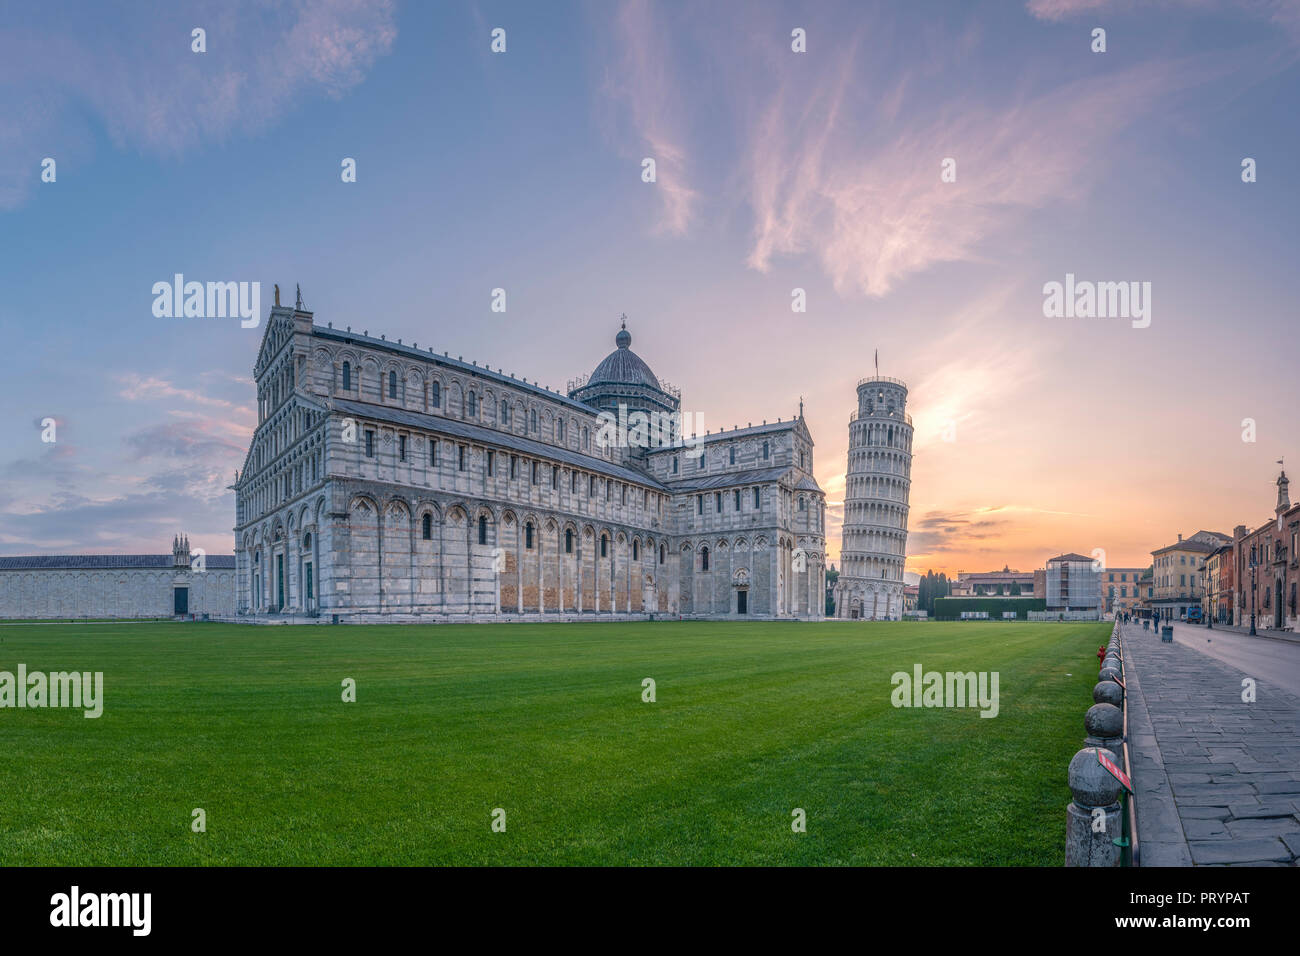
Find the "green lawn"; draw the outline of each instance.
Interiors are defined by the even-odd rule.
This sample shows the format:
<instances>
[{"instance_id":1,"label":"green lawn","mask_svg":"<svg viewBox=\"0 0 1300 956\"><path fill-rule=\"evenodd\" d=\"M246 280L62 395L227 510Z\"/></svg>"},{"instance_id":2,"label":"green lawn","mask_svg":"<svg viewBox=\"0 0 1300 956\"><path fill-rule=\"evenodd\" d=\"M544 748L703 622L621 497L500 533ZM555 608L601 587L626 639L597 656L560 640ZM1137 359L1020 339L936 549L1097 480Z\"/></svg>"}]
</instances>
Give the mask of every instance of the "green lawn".
<instances>
[{"instance_id":1,"label":"green lawn","mask_svg":"<svg viewBox=\"0 0 1300 956\"><path fill-rule=\"evenodd\" d=\"M104 714L94 721L73 710L0 709L0 864L114 865L211 864L736 864L1061 865L1069 759L1082 744L1084 714L1110 624L963 623L885 624L694 623L546 625L263 627L206 624L0 627L0 671L104 671ZM890 702L893 672L928 669L1000 672L1000 714L987 720L975 709L895 709ZM207 833L191 833L191 810L206 810ZM358 702L341 702L341 681L356 679ZM642 678L657 681L657 703L642 703ZM807 812L807 833L791 832L791 810ZM491 813L505 808L507 832L491 832Z\"/></svg>"}]
</instances>

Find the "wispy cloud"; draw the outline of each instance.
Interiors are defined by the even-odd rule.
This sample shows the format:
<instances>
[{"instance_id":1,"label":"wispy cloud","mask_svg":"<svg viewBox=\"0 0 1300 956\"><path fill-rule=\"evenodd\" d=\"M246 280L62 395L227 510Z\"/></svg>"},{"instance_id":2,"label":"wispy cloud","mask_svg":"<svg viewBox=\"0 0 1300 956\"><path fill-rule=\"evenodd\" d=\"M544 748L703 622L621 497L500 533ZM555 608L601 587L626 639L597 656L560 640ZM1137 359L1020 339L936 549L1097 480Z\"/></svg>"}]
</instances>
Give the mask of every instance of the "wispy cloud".
<instances>
[{"instance_id":1,"label":"wispy cloud","mask_svg":"<svg viewBox=\"0 0 1300 956\"><path fill-rule=\"evenodd\" d=\"M1292 0L1144 0L1140 3L1136 0L1028 0L1025 7L1031 15L1041 20L1058 22L1092 14L1155 13L1164 14L1195 12L1237 15L1264 21L1283 30L1293 42L1300 43L1300 4Z\"/></svg>"},{"instance_id":2,"label":"wispy cloud","mask_svg":"<svg viewBox=\"0 0 1300 956\"><path fill-rule=\"evenodd\" d=\"M936 26L915 39L920 53L900 62L881 57L869 38L900 28L878 9L853 19L857 31L825 41L826 23L812 33L822 41L815 54L793 55L781 46L789 24L771 8L755 4L745 27L705 44L680 14L668 24L646 0L627 0L617 10L604 93L619 109L620 139L642 146L659 162L660 231L684 235L699 218L700 192L687 179L688 154L698 178L724 161L733 169L728 190L708 195L723 220L733 213L737 196L753 218L746 264L764 273L781 259L813 258L843 296L884 297L906 279L941 263L986 261L1007 251L996 244L1038 210L1053 209L1071 216L1117 162L1119 140L1128 131L1196 98L1194 93L1237 72L1259 75L1246 53L1173 60L1156 54L1137 65L1104 72L1064 71L1028 62L1017 86L1005 88L969 84L964 58L982 55L983 34L977 17L949 28ZM728 79L712 90L683 91L675 79L680 63L701 49L717 59L716 74ZM1107 5L1110 0L1034 0L1028 11L1039 19L1061 19ZM1300 23L1300 4L1261 0L1245 3L1246 15ZM735 154L726 134L706 117L722 112L739 131ZM956 181L941 182L941 163L955 160ZM708 140L686 134L695 128L711 130Z\"/></svg>"},{"instance_id":3,"label":"wispy cloud","mask_svg":"<svg viewBox=\"0 0 1300 956\"><path fill-rule=\"evenodd\" d=\"M1117 6L1121 4L1128 5L1127 0L1070 0L1029 0L1025 8L1034 16L1040 19L1056 21L1100 10L1104 8Z\"/></svg>"},{"instance_id":4,"label":"wispy cloud","mask_svg":"<svg viewBox=\"0 0 1300 956\"><path fill-rule=\"evenodd\" d=\"M1000 540L1005 537L1010 521L1006 518L982 516L973 512L949 511L929 511L913 523L908 542L909 561L921 557L930 557L951 553L963 553L979 549L988 539Z\"/></svg>"},{"instance_id":5,"label":"wispy cloud","mask_svg":"<svg viewBox=\"0 0 1300 956\"><path fill-rule=\"evenodd\" d=\"M922 376L912 383L911 395L915 396L911 409L915 427L914 452L940 454L973 438L984 438L1019 427L1017 411L1033 394L1042 372L1040 344L1014 334L1016 323L1004 330L1014 287L1004 282L970 302L947 322L944 334L933 341L926 353L933 357Z\"/></svg>"},{"instance_id":6,"label":"wispy cloud","mask_svg":"<svg viewBox=\"0 0 1300 956\"><path fill-rule=\"evenodd\" d=\"M75 442L76 426L59 417L58 443L40 446L40 453L8 462L0 473L5 479L0 497L0 551L11 553L164 551L169 535L179 528L189 531L193 542L215 553L228 553L233 496L228 487L241 464L255 424L254 406L229 401L200 389L181 386L162 376L131 373L117 377L118 398L141 405L130 413L137 426L123 436L117 451L100 452L89 461ZM198 372L197 381L219 380L224 376ZM149 414L165 414L167 421L147 423Z\"/></svg>"},{"instance_id":7,"label":"wispy cloud","mask_svg":"<svg viewBox=\"0 0 1300 956\"><path fill-rule=\"evenodd\" d=\"M122 398L135 401L163 400L188 402L200 405L234 410L241 407L228 400L212 396L199 391L178 386L168 380L136 373L128 373L117 377L121 387L119 394Z\"/></svg>"},{"instance_id":8,"label":"wispy cloud","mask_svg":"<svg viewBox=\"0 0 1300 956\"><path fill-rule=\"evenodd\" d=\"M657 19L649 0L625 0L615 17L612 44L614 55L607 68L603 92L626 111L626 121L630 128L613 135L633 139L643 151L635 154L625 146L619 151L638 161L647 157L655 159L656 179L654 186L661 206L656 230L673 235L683 235L692 223L699 193L689 185L688 159L682 127L684 118L679 108L684 100L674 78L674 54L667 25Z\"/></svg>"},{"instance_id":9,"label":"wispy cloud","mask_svg":"<svg viewBox=\"0 0 1300 956\"><path fill-rule=\"evenodd\" d=\"M941 262L974 261L987 256L984 241L1003 232L1033 210L1079 202L1110 159L1110 151L1120 133L1153 110L1165 94L1207 80L1189 65L1153 63L994 103L956 95L940 113L911 113L886 98L879 114L863 116L860 99L846 107L846 92L861 80L851 52L824 70L812 101L788 93L778 96L754 130L749 149L755 230L749 265L766 271L777 256L815 255L840 294L886 295L902 280ZM941 182L941 164L950 157L955 162L956 182ZM889 118L896 113L907 122L901 128Z\"/></svg>"},{"instance_id":10,"label":"wispy cloud","mask_svg":"<svg viewBox=\"0 0 1300 956\"><path fill-rule=\"evenodd\" d=\"M244 448L240 443L220 434L220 429L207 422L188 421L159 424L140 429L125 437L125 441L140 458L175 458L189 461L214 459L237 462L243 456Z\"/></svg>"},{"instance_id":11,"label":"wispy cloud","mask_svg":"<svg viewBox=\"0 0 1300 956\"><path fill-rule=\"evenodd\" d=\"M1048 515L1072 517L1094 517L1094 515L1081 512L1066 511L1021 505L1001 505L997 506L990 506L974 509L971 513L977 516L1022 514L1027 515Z\"/></svg>"},{"instance_id":12,"label":"wispy cloud","mask_svg":"<svg viewBox=\"0 0 1300 956\"><path fill-rule=\"evenodd\" d=\"M171 156L200 144L264 129L310 91L336 97L360 83L373 63L391 50L396 34L392 0L299 0L271 5L241 0L179 7L169 3L137 4L111 9L113 40L108 40L93 23L96 12L86 11L85 29L69 32L61 16L46 26L15 28L0 33L0 88L10 108L0 125L0 209L20 205L38 179L42 157L66 158L68 151L85 152L84 135L76 127L87 108L118 147ZM191 51L191 29L206 29L207 53Z\"/></svg>"}]
</instances>

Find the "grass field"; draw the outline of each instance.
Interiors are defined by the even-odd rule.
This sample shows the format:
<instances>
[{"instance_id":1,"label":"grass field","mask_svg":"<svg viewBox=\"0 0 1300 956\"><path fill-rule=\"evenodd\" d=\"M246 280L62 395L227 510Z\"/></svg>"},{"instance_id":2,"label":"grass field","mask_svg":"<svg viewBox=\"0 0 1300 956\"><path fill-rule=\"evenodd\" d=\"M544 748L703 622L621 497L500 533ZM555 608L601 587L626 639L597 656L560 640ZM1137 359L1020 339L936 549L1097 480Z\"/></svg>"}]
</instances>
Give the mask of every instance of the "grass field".
<instances>
[{"instance_id":1,"label":"grass field","mask_svg":"<svg viewBox=\"0 0 1300 956\"><path fill-rule=\"evenodd\" d=\"M196 624L0 626L0 671L103 671L104 716L86 720L78 710L0 709L0 865L399 864L834 864L1059 866L1063 859L1067 763L1085 736L1082 721L1110 624L966 624L851 624L719 623L320 627L266 627ZM926 670L999 671L1000 713L987 720L975 709L895 709L890 676L920 663ZM191 833L192 809L206 810L207 833ZM656 680L657 702L642 703L642 678ZM357 702L341 701L343 678L357 680ZM491 832L493 808L506 809L506 833ZM790 829L795 807L807 811L807 833Z\"/></svg>"}]
</instances>

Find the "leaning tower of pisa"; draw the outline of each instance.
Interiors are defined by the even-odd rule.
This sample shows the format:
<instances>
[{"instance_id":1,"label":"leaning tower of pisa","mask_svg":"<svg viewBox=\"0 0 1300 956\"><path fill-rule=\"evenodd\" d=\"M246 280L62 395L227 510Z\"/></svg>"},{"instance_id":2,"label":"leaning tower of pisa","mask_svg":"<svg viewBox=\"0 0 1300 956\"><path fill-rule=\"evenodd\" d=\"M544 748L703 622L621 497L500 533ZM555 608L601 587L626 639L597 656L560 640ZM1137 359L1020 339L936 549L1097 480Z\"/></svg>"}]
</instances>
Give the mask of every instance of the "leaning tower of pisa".
<instances>
[{"instance_id":1,"label":"leaning tower of pisa","mask_svg":"<svg viewBox=\"0 0 1300 956\"><path fill-rule=\"evenodd\" d=\"M861 380L857 386L857 408L849 420L849 442L841 548L841 567L834 593L836 617L844 619L897 620L902 616L913 431L911 420L906 411L908 390L905 382L877 375Z\"/></svg>"}]
</instances>

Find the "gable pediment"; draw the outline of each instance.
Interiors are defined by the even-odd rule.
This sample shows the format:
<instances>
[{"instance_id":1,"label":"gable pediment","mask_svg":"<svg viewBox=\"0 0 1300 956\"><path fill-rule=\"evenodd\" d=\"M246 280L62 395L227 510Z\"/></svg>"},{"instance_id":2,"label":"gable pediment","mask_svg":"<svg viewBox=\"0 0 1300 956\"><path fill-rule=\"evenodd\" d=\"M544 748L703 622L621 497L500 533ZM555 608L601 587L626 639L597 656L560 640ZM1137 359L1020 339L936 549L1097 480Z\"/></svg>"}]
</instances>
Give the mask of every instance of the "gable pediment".
<instances>
[{"instance_id":1,"label":"gable pediment","mask_svg":"<svg viewBox=\"0 0 1300 956\"><path fill-rule=\"evenodd\" d=\"M254 368L254 377L258 379L293 335L292 310L280 307L273 307L265 329Z\"/></svg>"}]
</instances>

